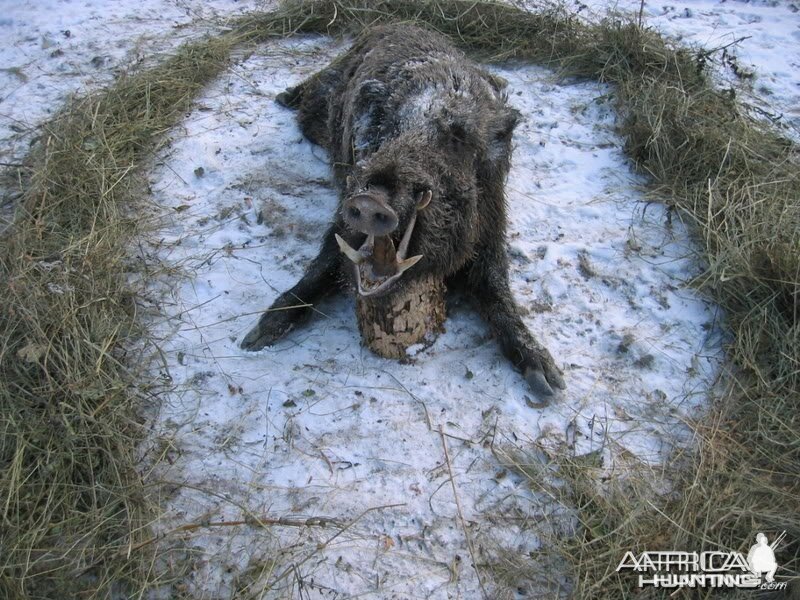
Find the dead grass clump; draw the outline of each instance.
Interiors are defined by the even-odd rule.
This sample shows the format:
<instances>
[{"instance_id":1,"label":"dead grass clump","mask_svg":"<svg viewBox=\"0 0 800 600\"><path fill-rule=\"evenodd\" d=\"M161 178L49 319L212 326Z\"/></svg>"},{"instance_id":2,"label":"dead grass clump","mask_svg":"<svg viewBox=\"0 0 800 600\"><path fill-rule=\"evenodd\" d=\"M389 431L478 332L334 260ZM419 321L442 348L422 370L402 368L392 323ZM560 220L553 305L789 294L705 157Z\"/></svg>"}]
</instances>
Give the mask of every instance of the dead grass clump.
<instances>
[{"instance_id":1,"label":"dead grass clump","mask_svg":"<svg viewBox=\"0 0 800 600\"><path fill-rule=\"evenodd\" d=\"M619 494L620 505L595 497L597 512L616 516L612 537L585 539L569 548L581 559L575 566L594 575L579 597L609 597L607 588L596 588L612 559L610 543L628 537L632 549L668 548L706 550L726 549L747 550L756 531L786 532L791 544L780 549L781 576L796 576L800 567L800 424L800 335L800 168L796 147L749 113L737 100L735 90L719 90L704 78L687 86L683 74L693 69L702 75L700 59L665 46L666 62L687 65L658 75L633 69L614 75L627 151L639 168L653 176L653 195L678 207L703 245L707 268L696 284L718 302L735 337L727 350L733 366L726 376L731 385L703 421L693 424L698 441L696 452L675 458L670 474L676 489L675 497ZM644 529L629 522L629 514L644 509L652 525ZM627 499L625 495L645 497L648 503ZM637 57L630 64L643 64Z\"/></svg>"},{"instance_id":2,"label":"dead grass clump","mask_svg":"<svg viewBox=\"0 0 800 600\"><path fill-rule=\"evenodd\" d=\"M653 179L654 193L682 210L704 243L708 268L698 284L723 306L735 337L729 352L734 367L729 390L697 428L698 448L673 460L674 495L656 495L644 476L598 490L594 466L568 460L560 468L582 527L578 535L555 538L578 598L628 597L632 584L613 573L623 550L744 548L753 532L787 530L788 547L779 554L780 577L800 570L800 419L800 328L798 318L800 279L799 187L796 149L742 108L732 91L715 89L704 70L710 53L675 47L653 32L621 19L589 25L555 6L531 13L497 2L476 0L321 0L306 2L291 0L274 12L252 15L228 24L225 35L187 45L161 65L121 79L104 92L75 102L44 127L16 220L0 241L0 303L5 307L0 322L0 490L3 535L0 539L0 584L10 597L109 597L113 592L140 591L152 575L146 527L149 517L135 470L135 445L140 433L135 410L139 396L133 357L125 355L126 338L138 334L134 301L126 287L126 274L136 269L125 252L137 229L134 206L138 188L135 175L162 134L179 121L202 86L224 68L231 47L299 33L356 33L369 26L396 21L417 22L444 32L469 51L488 60L519 59L547 64L567 74L614 83L629 155Z\"/></svg>"},{"instance_id":3,"label":"dead grass clump","mask_svg":"<svg viewBox=\"0 0 800 600\"><path fill-rule=\"evenodd\" d=\"M0 586L9 598L108 597L112 591L124 593L126 583L135 582L149 569L144 554L127 557L125 549L141 535L150 518L140 498L141 485L134 469L136 444L141 432L135 409L140 395L134 378L136 361L124 353L125 340L138 333L134 303L125 285L131 266L127 250L138 228L133 206L138 193L136 170L148 157L155 141L181 118L198 89L224 67L230 45L222 40L187 45L158 68L122 78L105 92L75 101L44 127L31 160L32 171L14 221L0 241L0 304L4 307L0 327L0 497L3 535L0 550Z\"/></svg>"},{"instance_id":4,"label":"dead grass clump","mask_svg":"<svg viewBox=\"0 0 800 600\"><path fill-rule=\"evenodd\" d=\"M557 5L547 5L534 12L521 10L507 3L490 0L475 1L463 0L428 1L424 0L311 0L285 0L277 13L264 13L243 17L237 25L237 36L257 41L295 33L315 33L337 35L357 35L369 27L398 22L414 23L437 30L453 38L456 43L480 58L495 61L517 58L546 63L563 61L564 56L573 56L586 30L571 13Z\"/></svg>"}]
</instances>

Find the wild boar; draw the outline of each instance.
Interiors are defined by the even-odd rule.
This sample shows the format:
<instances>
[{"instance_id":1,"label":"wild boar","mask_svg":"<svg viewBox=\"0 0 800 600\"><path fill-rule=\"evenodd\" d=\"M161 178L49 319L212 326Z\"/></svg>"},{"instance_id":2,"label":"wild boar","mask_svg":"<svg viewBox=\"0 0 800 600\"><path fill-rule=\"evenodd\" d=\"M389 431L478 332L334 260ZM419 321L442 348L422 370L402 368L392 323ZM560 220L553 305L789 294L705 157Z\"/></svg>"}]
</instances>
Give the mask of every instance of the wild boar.
<instances>
[{"instance_id":1,"label":"wild boar","mask_svg":"<svg viewBox=\"0 0 800 600\"><path fill-rule=\"evenodd\" d=\"M538 395L552 395L554 387L564 389L563 377L550 354L525 327L509 286L504 188L512 150L512 135L521 115L506 103L505 82L472 62L440 34L416 26L394 25L372 29L325 69L276 97L278 103L298 111L297 118L304 136L329 151L340 196L339 207L316 255L299 282L278 298L240 344L245 350L258 350L275 342L312 313L311 306L349 281L361 296L392 294L416 275L434 273L450 286L460 287L473 297L505 354Z\"/></svg>"}]
</instances>

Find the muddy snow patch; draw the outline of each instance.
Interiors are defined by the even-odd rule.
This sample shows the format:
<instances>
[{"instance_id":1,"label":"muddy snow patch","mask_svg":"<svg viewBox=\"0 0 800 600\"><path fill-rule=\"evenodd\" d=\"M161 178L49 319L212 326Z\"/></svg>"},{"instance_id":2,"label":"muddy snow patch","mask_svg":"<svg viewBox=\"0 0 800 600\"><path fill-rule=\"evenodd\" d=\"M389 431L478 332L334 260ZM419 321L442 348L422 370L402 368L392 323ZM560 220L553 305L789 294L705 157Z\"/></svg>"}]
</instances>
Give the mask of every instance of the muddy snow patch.
<instances>
[{"instance_id":1,"label":"muddy snow patch","mask_svg":"<svg viewBox=\"0 0 800 600\"><path fill-rule=\"evenodd\" d=\"M274 103L275 95L319 69L344 48L319 37L280 42L242 61L205 93L161 156L151 178L152 193L169 218L148 249L186 276L152 285L152 298L162 317L154 322L164 360L160 373L168 384L149 445L162 460L148 479L166 484L159 532L191 526L161 542L192 559L184 584L205 597L225 597L248 586L269 587L264 597L285 597L302 587L309 597L347 596L448 598L473 594L480 584L473 566L488 541L522 553L539 548L537 531L519 529L521 517L540 515L543 529L564 524L565 509L531 492L519 476L503 469L493 450L502 447L542 448L542 455L597 453L611 477L632 460L658 465L672 445L686 441L685 421L703 407L722 360L717 310L685 284L699 270L686 228L666 207L644 200L642 179L631 172L615 132L608 88L598 84L557 82L551 71L530 67L497 70L509 83L510 100L526 118L515 134L515 154L508 186L513 292L526 311L525 322L562 365L568 388L556 403L541 409L470 305L457 299L450 304L446 332L403 364L375 356L361 346L352 299L341 295L318 306L314 319L273 347L257 353L242 352L237 344L278 294L293 285L315 253L337 201L325 152L302 138L292 112Z\"/></svg>"}]
</instances>

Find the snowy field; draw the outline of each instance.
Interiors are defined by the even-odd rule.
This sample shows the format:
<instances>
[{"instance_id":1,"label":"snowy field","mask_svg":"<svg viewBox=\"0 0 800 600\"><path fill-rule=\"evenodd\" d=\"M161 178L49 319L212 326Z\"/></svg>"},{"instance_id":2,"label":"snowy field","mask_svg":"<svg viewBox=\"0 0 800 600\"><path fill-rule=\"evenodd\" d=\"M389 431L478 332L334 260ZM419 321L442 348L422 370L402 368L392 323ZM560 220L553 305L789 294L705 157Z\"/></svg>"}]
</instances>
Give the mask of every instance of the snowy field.
<instances>
[{"instance_id":1,"label":"snowy field","mask_svg":"<svg viewBox=\"0 0 800 600\"><path fill-rule=\"evenodd\" d=\"M642 13L644 23L690 47L701 47L708 50L725 49L715 57L715 63L723 68L716 73L722 85L735 87L740 101L756 108L764 118L769 120L796 140L800 138L800 2L796 0L692 0L683 2L645 1ZM638 16L641 8L641 0L569 0L566 4L590 20L596 20L609 10Z\"/></svg>"},{"instance_id":2,"label":"snowy field","mask_svg":"<svg viewBox=\"0 0 800 600\"><path fill-rule=\"evenodd\" d=\"M240 351L237 344L275 297L301 277L337 204L325 153L302 138L291 112L273 103L276 94L315 72L348 46L319 37L303 37L264 46L236 64L205 91L154 162L148 178L153 201L145 216L164 223L138 251L175 269L174 275L149 282L145 308L164 360L154 368L167 389L155 414L145 462L163 458L145 477L160 486L163 515L155 528L162 533L187 524L218 524L170 536L162 545L187 562L187 574L164 598L182 590L201 598L230 598L238 590L271 588L266 598L478 598L493 582L477 579L471 556L482 563L496 546L524 554L541 546L531 520L541 522L541 532L570 526L569 509L531 491L519 475L503 467L497 455L521 447L545 464L555 456L597 454L604 476L619 476L636 463L658 468L674 445L691 443L686 421L699 417L723 366L724 316L686 284L702 267L680 216L644 199L646 180L632 172L624 156L607 87L592 83L558 82L550 71L535 67L492 68L509 81L510 102L526 117L515 133L515 153L508 188L512 288L530 329L550 350L563 370L568 389L543 408L505 358L470 304L453 298L444 335L403 363L376 357L360 345L352 298L341 296L319 305L314 320L259 354ZM133 4L93 1L1 3L0 163L17 163L39 124L73 92L90 90L113 79L114 71L181 43L209 23L265 4L217 0L206 4L147 0ZM795 2L645 3L646 21L686 42L716 48L741 38L717 77L744 86L742 92L794 136L800 125L800 19ZM607 3L573 3L584 15L600 14ZM638 11L639 2L619 2L615 7ZM731 64L754 75L743 79L733 73Z\"/></svg>"}]
</instances>

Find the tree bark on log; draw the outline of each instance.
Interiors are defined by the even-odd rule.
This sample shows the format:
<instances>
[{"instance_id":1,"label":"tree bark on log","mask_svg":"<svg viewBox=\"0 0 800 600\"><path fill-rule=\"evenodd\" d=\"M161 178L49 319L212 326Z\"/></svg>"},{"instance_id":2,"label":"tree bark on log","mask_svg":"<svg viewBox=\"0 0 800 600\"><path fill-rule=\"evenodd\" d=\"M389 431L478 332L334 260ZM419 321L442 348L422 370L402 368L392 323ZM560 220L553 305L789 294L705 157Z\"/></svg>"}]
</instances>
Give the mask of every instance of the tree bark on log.
<instances>
[{"instance_id":1,"label":"tree bark on log","mask_svg":"<svg viewBox=\"0 0 800 600\"><path fill-rule=\"evenodd\" d=\"M374 352L382 357L399 359L404 358L408 347L427 338L431 340L442 331L445 318L445 285L441 278L428 274L409 281L398 291L384 297L372 298L358 296L356 304L357 321L364 344Z\"/></svg>"}]
</instances>

